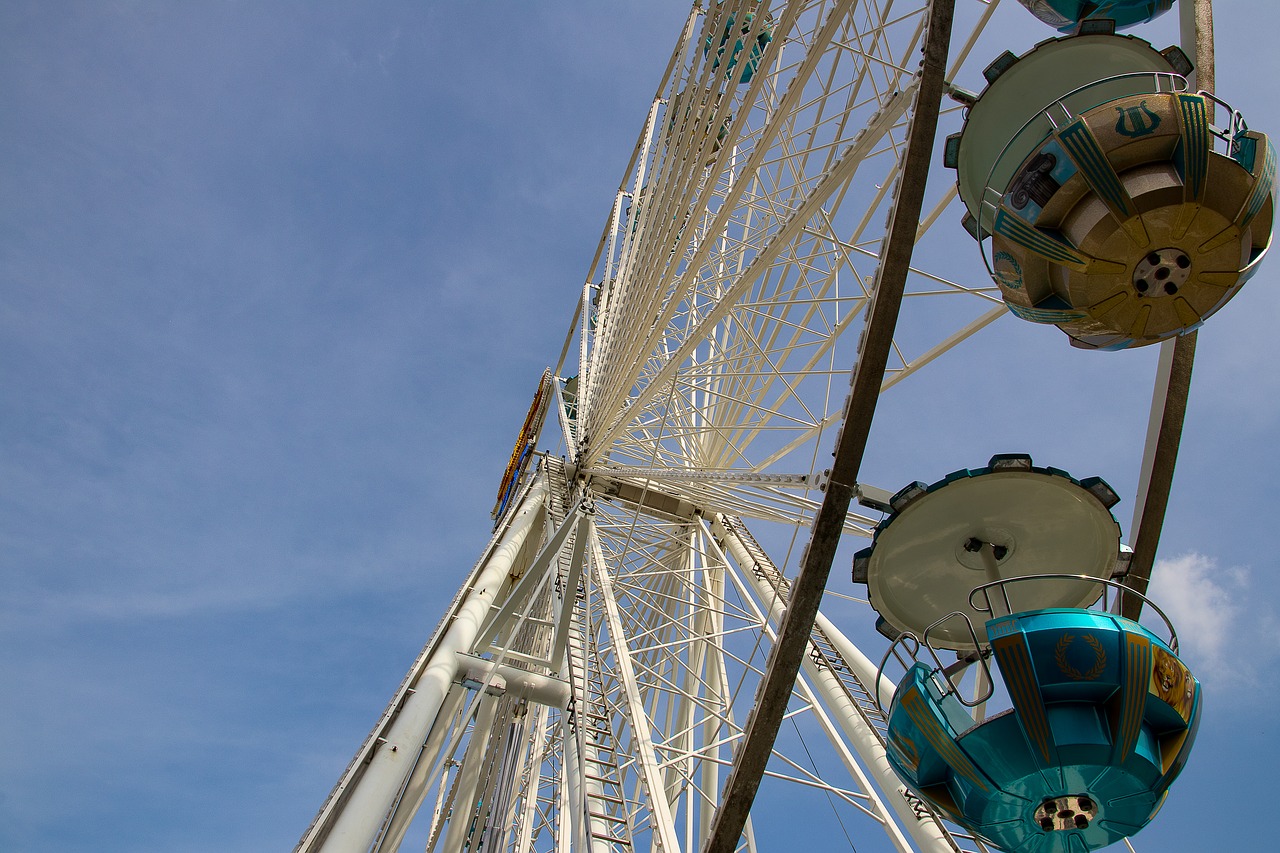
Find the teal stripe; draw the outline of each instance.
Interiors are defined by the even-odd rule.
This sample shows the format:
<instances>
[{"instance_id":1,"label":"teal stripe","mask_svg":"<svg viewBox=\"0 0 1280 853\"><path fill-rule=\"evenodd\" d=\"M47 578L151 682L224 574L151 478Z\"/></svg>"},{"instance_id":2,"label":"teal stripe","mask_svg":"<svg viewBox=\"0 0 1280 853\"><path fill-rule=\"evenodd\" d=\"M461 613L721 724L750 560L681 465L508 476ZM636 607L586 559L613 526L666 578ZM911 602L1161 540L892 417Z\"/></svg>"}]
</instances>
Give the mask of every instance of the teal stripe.
<instances>
[{"instance_id":1,"label":"teal stripe","mask_svg":"<svg viewBox=\"0 0 1280 853\"><path fill-rule=\"evenodd\" d=\"M995 233L1051 261L1063 264L1085 265L1088 259L1073 250L1066 244L1028 225L1018 217L1008 213L1002 206L997 213L994 229Z\"/></svg>"},{"instance_id":2,"label":"teal stripe","mask_svg":"<svg viewBox=\"0 0 1280 853\"><path fill-rule=\"evenodd\" d=\"M1255 216L1260 212L1272 191L1276 175L1277 159L1275 149L1267 139L1264 149L1265 162L1260 175L1255 184L1246 207L1246 213L1240 227L1247 227Z\"/></svg>"},{"instance_id":3,"label":"teal stripe","mask_svg":"<svg viewBox=\"0 0 1280 853\"><path fill-rule=\"evenodd\" d=\"M1183 175L1184 184L1193 200L1201 198L1205 190L1210 149L1210 131L1206 101L1202 95L1178 95L1178 101L1183 131L1182 143Z\"/></svg>"},{"instance_id":4,"label":"teal stripe","mask_svg":"<svg viewBox=\"0 0 1280 853\"><path fill-rule=\"evenodd\" d=\"M1068 153L1079 168L1086 181L1121 220L1127 219L1135 213L1127 193L1101 147L1083 119L1078 119L1059 133L1059 138Z\"/></svg>"}]
</instances>

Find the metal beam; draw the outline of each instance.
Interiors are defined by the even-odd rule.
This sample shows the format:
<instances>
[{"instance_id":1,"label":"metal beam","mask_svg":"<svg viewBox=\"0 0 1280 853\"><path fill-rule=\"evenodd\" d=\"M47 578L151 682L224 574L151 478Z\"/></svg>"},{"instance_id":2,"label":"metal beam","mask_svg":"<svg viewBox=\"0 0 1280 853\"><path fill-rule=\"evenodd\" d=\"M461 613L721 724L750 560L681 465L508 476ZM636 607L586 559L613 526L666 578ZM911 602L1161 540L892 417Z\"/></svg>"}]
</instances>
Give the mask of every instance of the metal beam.
<instances>
[{"instance_id":1,"label":"metal beam","mask_svg":"<svg viewBox=\"0 0 1280 853\"><path fill-rule=\"evenodd\" d=\"M731 853L736 849L777 736L810 636L855 488L890 350L912 256L941 101L954 11L954 0L933 0L930 6L921 70L903 169L900 173L891 223L882 252L882 260L838 441L831 475L822 504L814 520L811 535L765 675L757 691L755 706L748 720L704 852Z\"/></svg>"},{"instance_id":2,"label":"metal beam","mask_svg":"<svg viewBox=\"0 0 1280 853\"><path fill-rule=\"evenodd\" d=\"M676 853L680 850L672 812L666 796L663 780L653 743L652 731L633 665L628 633L622 625L617 599L596 532L592 528L590 536L594 559L594 578L599 589L613 648L624 703L620 707L625 713L633 735L640 781L648 795L653 847L666 853Z\"/></svg>"},{"instance_id":3,"label":"metal beam","mask_svg":"<svg viewBox=\"0 0 1280 853\"><path fill-rule=\"evenodd\" d=\"M904 826L924 853L953 853L955 846L947 841L944 830L928 815L921 818L898 792L901 782L888 762L882 741L845 692L831 669L817 664L810 652L802 660L805 673L853 747L862 758L876 785L853 760L846 760L847 769L868 797L868 809L881 823L894 846L900 851L914 849L901 832ZM750 553L737 529L730 529L718 515L712 528L741 569L741 575L769 611L767 618L779 623L784 619L785 601L751 566L756 560ZM818 612L816 621L860 683L869 691L875 689L877 673L875 666ZM838 753L846 748L840 739L832 736L830 717L815 701L815 715ZM889 809L897 814L901 827L894 820ZM768 629L764 612L759 616Z\"/></svg>"},{"instance_id":4,"label":"metal beam","mask_svg":"<svg viewBox=\"0 0 1280 853\"><path fill-rule=\"evenodd\" d=\"M422 669L408 679L402 690L403 705L376 730L379 734L360 763L358 775L349 771L294 853L364 853L373 844L400 795L458 672L457 652L471 652L483 620L491 610L529 536L543 512L548 493L543 472L493 549L476 571L448 625L424 657Z\"/></svg>"}]
</instances>

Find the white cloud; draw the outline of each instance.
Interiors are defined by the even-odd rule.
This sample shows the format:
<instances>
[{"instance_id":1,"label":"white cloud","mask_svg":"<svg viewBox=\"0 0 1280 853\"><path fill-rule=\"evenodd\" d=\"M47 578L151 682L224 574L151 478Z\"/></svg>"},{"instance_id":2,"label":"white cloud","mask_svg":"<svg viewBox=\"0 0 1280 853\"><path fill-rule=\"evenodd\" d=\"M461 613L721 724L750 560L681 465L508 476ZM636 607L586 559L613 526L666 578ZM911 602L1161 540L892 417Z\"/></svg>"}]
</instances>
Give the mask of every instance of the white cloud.
<instances>
[{"instance_id":1,"label":"white cloud","mask_svg":"<svg viewBox=\"0 0 1280 853\"><path fill-rule=\"evenodd\" d=\"M1182 655L1200 679L1227 688L1256 683L1255 674L1280 656L1280 641L1276 637L1277 617L1269 603L1256 594L1249 569L1245 567L1222 568L1214 558L1191 552L1174 558L1157 561L1153 571L1152 598L1169 616L1178 632Z\"/></svg>"}]
</instances>

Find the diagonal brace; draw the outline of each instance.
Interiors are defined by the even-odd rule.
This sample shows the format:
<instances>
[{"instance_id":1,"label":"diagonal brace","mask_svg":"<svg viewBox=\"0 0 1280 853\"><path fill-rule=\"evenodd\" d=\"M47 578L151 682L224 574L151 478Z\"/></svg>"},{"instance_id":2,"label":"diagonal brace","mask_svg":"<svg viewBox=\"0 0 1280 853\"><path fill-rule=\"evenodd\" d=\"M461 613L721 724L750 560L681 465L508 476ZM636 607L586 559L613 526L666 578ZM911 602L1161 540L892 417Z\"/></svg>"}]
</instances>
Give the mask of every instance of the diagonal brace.
<instances>
[{"instance_id":1,"label":"diagonal brace","mask_svg":"<svg viewBox=\"0 0 1280 853\"><path fill-rule=\"evenodd\" d=\"M955 0L935 0L931 3L916 102L890 224L881 255L882 259L839 436L831 474L775 645L730 772L704 853L732 853L736 849L778 733L804 655L854 492L891 346L911 261L943 91Z\"/></svg>"}]
</instances>

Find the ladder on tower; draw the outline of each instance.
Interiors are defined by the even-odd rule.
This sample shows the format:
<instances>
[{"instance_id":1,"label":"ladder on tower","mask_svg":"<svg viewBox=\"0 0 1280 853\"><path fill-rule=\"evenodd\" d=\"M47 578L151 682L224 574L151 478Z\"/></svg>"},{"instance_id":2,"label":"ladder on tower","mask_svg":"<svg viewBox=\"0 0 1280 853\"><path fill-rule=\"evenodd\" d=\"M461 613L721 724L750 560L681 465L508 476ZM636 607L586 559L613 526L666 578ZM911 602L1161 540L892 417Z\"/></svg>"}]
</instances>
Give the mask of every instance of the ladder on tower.
<instances>
[{"instance_id":1,"label":"ladder on tower","mask_svg":"<svg viewBox=\"0 0 1280 853\"><path fill-rule=\"evenodd\" d=\"M589 850L633 851L632 834L619 762L616 735L612 726L612 714L607 701L595 643L588 630L589 619L586 581L570 592L575 595L571 626L567 647L572 695L569 722L569 735L576 738L582 771L580 779L585 803L585 828L591 839Z\"/></svg>"},{"instance_id":2,"label":"ladder on tower","mask_svg":"<svg viewBox=\"0 0 1280 853\"><path fill-rule=\"evenodd\" d=\"M561 596L574 596L566 649L571 697L568 713L568 736L575 738L582 771L579 779L583 797L585 831L589 837L588 850L609 853L634 850L631 823L622 779L616 735L612 723L614 716L608 703L596 643L589 629L590 623L587 572L582 572L575 589L567 589L571 572L568 557L559 561L556 588ZM556 526L562 523L572 508L573 496L564 463L549 456L545 460L551 492L548 509ZM562 553L566 555L574 551L572 537ZM568 826L561 826L561 832L571 831Z\"/></svg>"}]
</instances>

